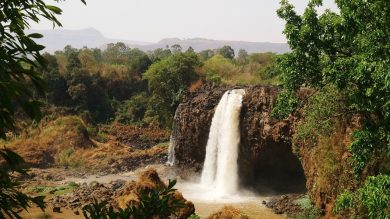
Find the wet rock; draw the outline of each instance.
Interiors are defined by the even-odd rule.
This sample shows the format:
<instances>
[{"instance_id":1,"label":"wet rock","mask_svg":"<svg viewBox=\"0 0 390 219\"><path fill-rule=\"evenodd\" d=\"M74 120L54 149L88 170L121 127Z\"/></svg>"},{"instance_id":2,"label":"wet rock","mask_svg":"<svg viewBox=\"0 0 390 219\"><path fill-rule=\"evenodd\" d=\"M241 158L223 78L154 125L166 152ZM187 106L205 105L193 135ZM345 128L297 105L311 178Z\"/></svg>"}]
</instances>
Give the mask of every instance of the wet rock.
<instances>
[{"instance_id":1,"label":"wet rock","mask_svg":"<svg viewBox=\"0 0 390 219\"><path fill-rule=\"evenodd\" d=\"M301 198L305 195L296 194L292 194L290 195L282 195L281 197L272 199L268 202L266 202L265 206L273 210L274 213L279 214L286 214L289 216L293 216L302 211L304 210L294 201ZM263 203L264 205L264 200Z\"/></svg>"},{"instance_id":2,"label":"wet rock","mask_svg":"<svg viewBox=\"0 0 390 219\"><path fill-rule=\"evenodd\" d=\"M123 187L126 183L126 181L122 180L117 180L110 183L110 185L112 190L117 190Z\"/></svg>"}]
</instances>

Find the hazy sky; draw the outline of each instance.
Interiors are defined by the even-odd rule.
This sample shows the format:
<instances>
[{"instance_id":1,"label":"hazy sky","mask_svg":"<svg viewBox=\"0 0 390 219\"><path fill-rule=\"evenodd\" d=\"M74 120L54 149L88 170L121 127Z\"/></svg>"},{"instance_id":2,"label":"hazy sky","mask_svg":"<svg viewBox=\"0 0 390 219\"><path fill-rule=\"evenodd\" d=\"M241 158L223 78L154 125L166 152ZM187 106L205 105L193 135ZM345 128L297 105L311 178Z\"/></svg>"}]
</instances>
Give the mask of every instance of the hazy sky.
<instances>
[{"instance_id":1,"label":"hazy sky","mask_svg":"<svg viewBox=\"0 0 390 219\"><path fill-rule=\"evenodd\" d=\"M268 42L286 42L282 33L284 22L275 14L279 4L279 0L109 0L87 0L87 7L77 0L68 0L59 4L63 10L63 14L60 19L65 29L79 29L93 27L100 31L109 38L155 42L168 37L189 38L198 37L222 40L234 40ZM289 0L295 5L300 13L306 5L308 0ZM48 23L42 23L31 26L35 29L49 29L53 26ZM336 9L334 0L324 0L324 8Z\"/></svg>"}]
</instances>

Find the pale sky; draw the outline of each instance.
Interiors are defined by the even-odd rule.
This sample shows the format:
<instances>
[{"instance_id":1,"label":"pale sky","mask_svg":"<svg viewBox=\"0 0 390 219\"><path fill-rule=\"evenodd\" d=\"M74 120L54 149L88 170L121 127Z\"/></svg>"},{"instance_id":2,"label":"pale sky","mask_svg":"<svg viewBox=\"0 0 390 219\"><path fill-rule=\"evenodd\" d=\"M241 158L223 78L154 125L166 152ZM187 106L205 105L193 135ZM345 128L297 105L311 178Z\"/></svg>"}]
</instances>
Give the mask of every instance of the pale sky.
<instances>
[{"instance_id":1,"label":"pale sky","mask_svg":"<svg viewBox=\"0 0 390 219\"><path fill-rule=\"evenodd\" d=\"M230 40L264 42L286 42L285 38L282 33L284 25L284 21L277 17L276 11L279 6L279 0L109 0L87 0L87 7L77 0L68 0L58 4L63 10L60 20L65 29L80 29L92 27L97 29L109 38L155 42L167 37L190 38L199 37L220 40ZM307 4L308 0L290 0L301 13ZM46 22L32 25L33 29L49 29L53 26ZM324 8L329 8L333 10L337 8L333 0L324 0ZM47 0L48 4L53 2Z\"/></svg>"}]
</instances>

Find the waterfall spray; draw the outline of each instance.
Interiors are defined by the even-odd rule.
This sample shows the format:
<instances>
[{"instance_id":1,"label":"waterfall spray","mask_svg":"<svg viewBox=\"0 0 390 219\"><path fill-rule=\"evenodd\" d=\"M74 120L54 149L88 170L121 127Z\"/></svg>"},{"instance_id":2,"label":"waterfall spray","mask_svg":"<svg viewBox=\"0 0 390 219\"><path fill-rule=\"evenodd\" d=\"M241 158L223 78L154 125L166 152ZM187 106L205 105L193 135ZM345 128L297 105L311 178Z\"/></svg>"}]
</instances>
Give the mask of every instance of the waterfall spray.
<instances>
[{"instance_id":1,"label":"waterfall spray","mask_svg":"<svg viewBox=\"0 0 390 219\"><path fill-rule=\"evenodd\" d=\"M179 116L179 112L181 108L181 103L177 108L175 112L174 119L172 127L172 132L170 137L170 141L168 151L168 156L167 165L172 166L174 165L175 159L175 154L176 138L178 130Z\"/></svg>"},{"instance_id":2,"label":"waterfall spray","mask_svg":"<svg viewBox=\"0 0 390 219\"><path fill-rule=\"evenodd\" d=\"M218 105L215 112L210 129L209 136L206 148L206 156L202 173L201 184L205 187L211 188L214 192L213 196L221 197L228 195L235 194L238 189L238 166L237 162L238 156L238 148L240 141L240 129L239 131L240 115L243 97L245 94L245 90L241 89L226 91Z\"/></svg>"}]
</instances>

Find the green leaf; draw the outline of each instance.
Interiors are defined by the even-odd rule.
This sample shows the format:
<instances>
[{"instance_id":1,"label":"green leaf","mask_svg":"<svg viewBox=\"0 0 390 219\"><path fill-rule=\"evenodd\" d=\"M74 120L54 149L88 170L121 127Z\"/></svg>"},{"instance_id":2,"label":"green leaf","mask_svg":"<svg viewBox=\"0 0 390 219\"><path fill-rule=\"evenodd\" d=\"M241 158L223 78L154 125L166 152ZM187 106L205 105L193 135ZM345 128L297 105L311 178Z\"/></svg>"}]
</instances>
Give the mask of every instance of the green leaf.
<instances>
[{"instance_id":1,"label":"green leaf","mask_svg":"<svg viewBox=\"0 0 390 219\"><path fill-rule=\"evenodd\" d=\"M44 6L49 10L55 13L56 14L61 14L62 13L62 9L59 8L55 6L49 5Z\"/></svg>"},{"instance_id":2,"label":"green leaf","mask_svg":"<svg viewBox=\"0 0 390 219\"><path fill-rule=\"evenodd\" d=\"M41 34L37 33L33 33L26 36L29 36L27 37L34 38L38 38L36 39L41 38L44 36Z\"/></svg>"}]
</instances>

